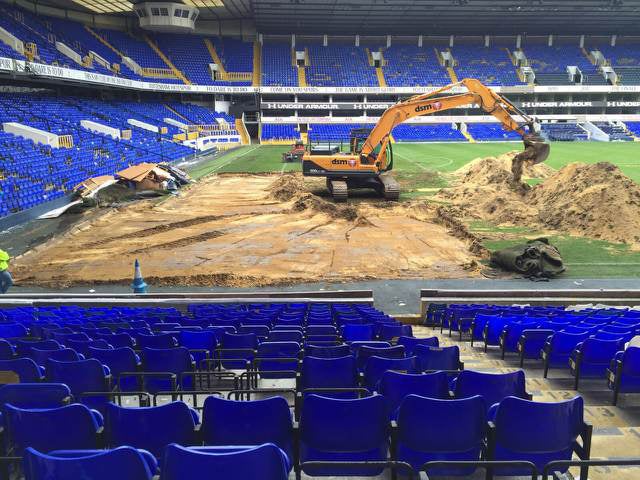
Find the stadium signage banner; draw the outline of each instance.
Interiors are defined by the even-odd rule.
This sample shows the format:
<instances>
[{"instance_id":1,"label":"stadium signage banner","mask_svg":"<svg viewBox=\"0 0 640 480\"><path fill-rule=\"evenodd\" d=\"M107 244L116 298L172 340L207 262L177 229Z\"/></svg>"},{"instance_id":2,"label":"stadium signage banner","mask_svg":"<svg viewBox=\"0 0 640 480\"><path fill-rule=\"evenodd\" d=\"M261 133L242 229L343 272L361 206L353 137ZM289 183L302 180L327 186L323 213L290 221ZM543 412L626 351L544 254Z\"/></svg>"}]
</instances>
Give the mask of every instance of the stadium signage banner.
<instances>
[{"instance_id":1,"label":"stadium signage banner","mask_svg":"<svg viewBox=\"0 0 640 480\"><path fill-rule=\"evenodd\" d=\"M281 102L262 102L259 107L264 110L384 110L395 104L393 103L309 103Z\"/></svg>"}]
</instances>

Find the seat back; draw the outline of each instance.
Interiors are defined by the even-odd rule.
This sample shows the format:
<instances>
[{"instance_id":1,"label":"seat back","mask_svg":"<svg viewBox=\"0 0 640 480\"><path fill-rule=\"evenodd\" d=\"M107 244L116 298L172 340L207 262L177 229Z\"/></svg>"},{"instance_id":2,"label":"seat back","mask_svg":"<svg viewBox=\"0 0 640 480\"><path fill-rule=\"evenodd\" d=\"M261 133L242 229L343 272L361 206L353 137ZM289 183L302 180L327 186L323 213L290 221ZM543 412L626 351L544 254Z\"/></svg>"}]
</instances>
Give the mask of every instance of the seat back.
<instances>
[{"instance_id":1,"label":"seat back","mask_svg":"<svg viewBox=\"0 0 640 480\"><path fill-rule=\"evenodd\" d=\"M106 349L113 348L107 341L103 339L98 340L82 341L78 341L70 340L66 342L66 346L73 349L84 356L88 356L90 347Z\"/></svg>"},{"instance_id":2,"label":"seat back","mask_svg":"<svg viewBox=\"0 0 640 480\"><path fill-rule=\"evenodd\" d=\"M193 384L192 378L186 377L181 384L180 379L181 373L193 371L193 361L188 349L181 347L173 347L175 348L162 349L144 348L142 358L142 368L144 372L171 373L177 376L177 386L181 386L186 389L190 389ZM145 378L144 382L146 391L154 392L171 390L172 387L170 379L158 378Z\"/></svg>"},{"instance_id":3,"label":"seat back","mask_svg":"<svg viewBox=\"0 0 640 480\"><path fill-rule=\"evenodd\" d=\"M258 445L266 443L273 443L286 453L289 459L293 461L293 449L292 444L293 426L291 413L286 400L282 397L273 397L262 400L248 401L239 401L227 400L210 395L204 402L203 411L202 435L205 445L221 446L226 445Z\"/></svg>"},{"instance_id":4,"label":"seat back","mask_svg":"<svg viewBox=\"0 0 640 480\"><path fill-rule=\"evenodd\" d=\"M9 433L9 444L13 447L16 454L21 455L28 446L43 452L48 452L53 450L92 449L97 448L97 431L99 426L92 412L85 406L81 404L75 404L49 409L24 409L5 404L4 409L7 429Z\"/></svg>"},{"instance_id":5,"label":"seat back","mask_svg":"<svg viewBox=\"0 0 640 480\"><path fill-rule=\"evenodd\" d=\"M477 395L482 397L488 410L493 404L501 402L505 398L511 396L522 398L527 398L524 371L520 370L513 372L501 374L486 373L469 370L465 370L460 373L455 382L454 394L457 399L473 397Z\"/></svg>"},{"instance_id":6,"label":"seat back","mask_svg":"<svg viewBox=\"0 0 640 480\"><path fill-rule=\"evenodd\" d=\"M397 344L405 347L405 355L412 356L415 348L418 345L423 345L437 347L439 346L439 340L437 336L426 338L419 338L404 336L400 336L397 341Z\"/></svg>"},{"instance_id":7,"label":"seat back","mask_svg":"<svg viewBox=\"0 0 640 480\"><path fill-rule=\"evenodd\" d=\"M49 359L61 361L77 361L82 359L82 358L77 351L71 348L66 348L55 350L41 350L34 347L31 351L31 357L39 366L46 366Z\"/></svg>"},{"instance_id":8,"label":"seat back","mask_svg":"<svg viewBox=\"0 0 640 480\"><path fill-rule=\"evenodd\" d=\"M109 387L103 366L98 360L92 359L73 361L57 361L50 358L47 363L47 381L67 384L73 395L76 396L86 392L105 392L109 390Z\"/></svg>"},{"instance_id":9,"label":"seat back","mask_svg":"<svg viewBox=\"0 0 640 480\"><path fill-rule=\"evenodd\" d=\"M70 390L66 385L58 383L22 383L18 384L9 384L0 386L0 407L6 404L10 404L16 407L25 409L46 408L53 408L60 407L69 402L71 394Z\"/></svg>"},{"instance_id":10,"label":"seat back","mask_svg":"<svg viewBox=\"0 0 640 480\"><path fill-rule=\"evenodd\" d=\"M269 334L267 338L268 342L295 342L301 344L303 343L304 337L303 333L298 330L272 330Z\"/></svg>"},{"instance_id":11,"label":"seat back","mask_svg":"<svg viewBox=\"0 0 640 480\"><path fill-rule=\"evenodd\" d=\"M317 395L308 395L303 403L300 422L300 457L302 462L318 460L365 461L383 461L387 460L389 429L389 413L387 405L383 397L379 395L358 399L338 399ZM312 476L339 475L379 475L383 469L370 467L354 468L326 467L328 468L304 468L305 473Z\"/></svg>"},{"instance_id":12,"label":"seat back","mask_svg":"<svg viewBox=\"0 0 640 480\"><path fill-rule=\"evenodd\" d=\"M423 397L416 395L409 395L401 402L398 412L397 459L411 464L417 471L425 462L436 460L465 461L478 461L486 432L486 408L484 400L479 396L455 400L445 400ZM431 471L435 475L469 475L476 469L442 468Z\"/></svg>"},{"instance_id":13,"label":"seat back","mask_svg":"<svg viewBox=\"0 0 640 480\"><path fill-rule=\"evenodd\" d=\"M24 325L17 323L0 323L0 338L14 338L27 337L28 333L27 329Z\"/></svg>"},{"instance_id":14,"label":"seat back","mask_svg":"<svg viewBox=\"0 0 640 480\"><path fill-rule=\"evenodd\" d=\"M586 363L608 365L610 361L618 351L624 350L624 343L620 340L606 340L594 338L587 338L582 344L581 350L582 354L582 361Z\"/></svg>"},{"instance_id":15,"label":"seat back","mask_svg":"<svg viewBox=\"0 0 640 480\"><path fill-rule=\"evenodd\" d=\"M366 387L372 391L376 389L379 382L382 376L386 371L391 370L403 373L410 373L408 374L418 373L417 368L417 357L397 358L389 358L374 356L369 358L364 369L364 382Z\"/></svg>"},{"instance_id":16,"label":"seat back","mask_svg":"<svg viewBox=\"0 0 640 480\"><path fill-rule=\"evenodd\" d=\"M405 354L404 346L400 345L390 347L382 347L380 348L368 346L364 346L360 347L355 351L357 367L359 371L363 371L369 359L374 356L383 358L396 359L404 358Z\"/></svg>"},{"instance_id":17,"label":"seat back","mask_svg":"<svg viewBox=\"0 0 640 480\"><path fill-rule=\"evenodd\" d=\"M37 348L41 350L49 350L58 349L62 348L58 341L50 339L50 340L35 341L27 340L15 340L16 349L16 353L19 357L30 356L31 351L33 348Z\"/></svg>"},{"instance_id":18,"label":"seat back","mask_svg":"<svg viewBox=\"0 0 640 480\"><path fill-rule=\"evenodd\" d=\"M335 358L321 358L308 356L303 359L301 373L301 383L302 389L317 388L354 388L357 384L357 373L355 360L352 356L348 356ZM333 395L328 392L321 395Z\"/></svg>"},{"instance_id":19,"label":"seat back","mask_svg":"<svg viewBox=\"0 0 640 480\"><path fill-rule=\"evenodd\" d=\"M342 326L341 331L342 338L345 342L362 341L370 341L374 339L374 328L373 324L347 324Z\"/></svg>"},{"instance_id":20,"label":"seat back","mask_svg":"<svg viewBox=\"0 0 640 480\"><path fill-rule=\"evenodd\" d=\"M337 358L351 355L351 350L349 345L344 344L340 345L333 346L313 345L307 345L304 352L305 356L310 356L318 358Z\"/></svg>"},{"instance_id":21,"label":"seat back","mask_svg":"<svg viewBox=\"0 0 640 480\"><path fill-rule=\"evenodd\" d=\"M178 343L174 335L169 333L163 333L159 334L153 335L148 335L140 334L136 336L139 349L149 348L160 349L169 349L178 346Z\"/></svg>"},{"instance_id":22,"label":"seat back","mask_svg":"<svg viewBox=\"0 0 640 480\"><path fill-rule=\"evenodd\" d=\"M162 465L162 480L183 480L187 478L195 480L205 480L213 475L217 478L228 480L244 480L249 479L272 480L287 480L288 472L286 460L281 450L273 444L265 444L253 447L229 448L229 452L207 453L206 449L185 448L175 444L167 447Z\"/></svg>"},{"instance_id":23,"label":"seat back","mask_svg":"<svg viewBox=\"0 0 640 480\"><path fill-rule=\"evenodd\" d=\"M41 381L42 377L42 372L36 363L30 358L19 358L11 360L0 360L0 372L5 371L10 371L18 375L20 383L33 383Z\"/></svg>"},{"instance_id":24,"label":"seat back","mask_svg":"<svg viewBox=\"0 0 640 480\"><path fill-rule=\"evenodd\" d=\"M587 339L590 334L589 332L575 333L560 331L552 335L550 339L551 351L552 355L569 355L577 345L579 343Z\"/></svg>"},{"instance_id":25,"label":"seat back","mask_svg":"<svg viewBox=\"0 0 640 480\"><path fill-rule=\"evenodd\" d=\"M584 423L583 417L584 403L582 397L578 396L570 400L554 403L535 402L512 397L505 398L497 407L494 418L496 447L495 452L495 460L524 460L533 462L540 470L548 463L555 460L570 460L572 455L572 445L582 430Z\"/></svg>"},{"instance_id":26,"label":"seat back","mask_svg":"<svg viewBox=\"0 0 640 480\"><path fill-rule=\"evenodd\" d=\"M120 448L74 457L43 454L32 448L26 449L23 463L26 480L74 479L89 478L93 480L112 480L116 478L125 478L129 480L151 480L153 476L147 462L136 449L129 447L120 447Z\"/></svg>"},{"instance_id":27,"label":"seat back","mask_svg":"<svg viewBox=\"0 0 640 480\"><path fill-rule=\"evenodd\" d=\"M623 377L635 377L640 378L640 347L628 347L624 352L622 359L622 373Z\"/></svg>"},{"instance_id":28,"label":"seat back","mask_svg":"<svg viewBox=\"0 0 640 480\"><path fill-rule=\"evenodd\" d=\"M99 333L94 335L95 340L104 340L110 345L114 348L120 348L125 347L134 348L135 344L133 337L126 333L102 334Z\"/></svg>"},{"instance_id":29,"label":"seat back","mask_svg":"<svg viewBox=\"0 0 640 480\"><path fill-rule=\"evenodd\" d=\"M172 443L178 443L186 446L195 444L196 440L194 417L191 410L184 402L176 401L164 405L153 407L125 408L109 403L106 408L105 415L105 428L107 444L112 447L124 446L126 445L147 450L157 457L161 457L166 446Z\"/></svg>"},{"instance_id":30,"label":"seat back","mask_svg":"<svg viewBox=\"0 0 640 480\"><path fill-rule=\"evenodd\" d=\"M419 345L414 348L414 353L418 360L418 366L422 371L453 370L458 370L460 365L460 354L458 346L440 347L432 347L423 345Z\"/></svg>"},{"instance_id":31,"label":"seat back","mask_svg":"<svg viewBox=\"0 0 640 480\"><path fill-rule=\"evenodd\" d=\"M403 373L392 370L388 370L383 373L378 385L377 391L386 399L390 410L392 419L397 418L397 410L402 400L407 396L413 394L425 397L444 399L449 399L449 384L446 372L436 372L424 374L417 374Z\"/></svg>"}]
</instances>

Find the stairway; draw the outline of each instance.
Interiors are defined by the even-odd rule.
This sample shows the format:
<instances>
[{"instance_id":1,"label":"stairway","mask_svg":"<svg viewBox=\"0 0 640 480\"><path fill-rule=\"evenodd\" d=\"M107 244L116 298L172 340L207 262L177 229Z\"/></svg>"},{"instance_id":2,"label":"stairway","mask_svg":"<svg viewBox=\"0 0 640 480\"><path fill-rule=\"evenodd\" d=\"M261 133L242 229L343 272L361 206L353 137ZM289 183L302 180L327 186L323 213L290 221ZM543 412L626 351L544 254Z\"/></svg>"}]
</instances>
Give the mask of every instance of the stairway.
<instances>
[{"instance_id":1,"label":"stairway","mask_svg":"<svg viewBox=\"0 0 640 480\"><path fill-rule=\"evenodd\" d=\"M299 66L298 68L297 66L298 80L298 86L301 87L305 87L307 86L306 77L305 67L301 66Z\"/></svg>"},{"instance_id":2,"label":"stairway","mask_svg":"<svg viewBox=\"0 0 640 480\"><path fill-rule=\"evenodd\" d=\"M595 60L584 47L581 47L581 50L584 56L588 59L591 64L595 65Z\"/></svg>"},{"instance_id":3,"label":"stairway","mask_svg":"<svg viewBox=\"0 0 640 480\"><path fill-rule=\"evenodd\" d=\"M252 86L257 87L261 85L261 45L259 41L255 41L253 51L253 65L252 82Z\"/></svg>"},{"instance_id":4,"label":"stairway","mask_svg":"<svg viewBox=\"0 0 640 480\"><path fill-rule=\"evenodd\" d=\"M218 74L219 72L223 78L227 73L222 62L217 53L212 43L208 38L204 38L204 42L211 57L213 62L218 66Z\"/></svg>"},{"instance_id":5,"label":"stairway","mask_svg":"<svg viewBox=\"0 0 640 480\"><path fill-rule=\"evenodd\" d=\"M383 67L377 67L376 70L376 74L378 81L380 87L387 87L387 85L382 68Z\"/></svg>"},{"instance_id":6,"label":"stairway","mask_svg":"<svg viewBox=\"0 0 640 480\"><path fill-rule=\"evenodd\" d=\"M456 83L459 81L456 73L453 68L454 67L447 67L447 71L452 82L452 83Z\"/></svg>"},{"instance_id":7,"label":"stairway","mask_svg":"<svg viewBox=\"0 0 640 480\"><path fill-rule=\"evenodd\" d=\"M238 132L239 133L241 138L241 142L243 145L247 145L251 144L251 139L249 135L245 125L241 118L236 118L235 121L235 127Z\"/></svg>"},{"instance_id":8,"label":"stairway","mask_svg":"<svg viewBox=\"0 0 640 480\"><path fill-rule=\"evenodd\" d=\"M144 38L147 43L156 53L163 61L169 68L172 71L176 78L180 79L185 85L190 85L191 83L184 75L181 71L177 69L173 63L170 60L159 48L151 39L148 35L144 34Z\"/></svg>"},{"instance_id":9,"label":"stairway","mask_svg":"<svg viewBox=\"0 0 640 480\"><path fill-rule=\"evenodd\" d=\"M476 141L468 131L464 131L460 130L460 133L467 139L469 143L477 143Z\"/></svg>"},{"instance_id":10,"label":"stairway","mask_svg":"<svg viewBox=\"0 0 640 480\"><path fill-rule=\"evenodd\" d=\"M165 109L166 108L175 115L182 119L182 120L188 124L190 124L194 123L183 115L178 112L167 104L164 104Z\"/></svg>"},{"instance_id":11,"label":"stairway","mask_svg":"<svg viewBox=\"0 0 640 480\"><path fill-rule=\"evenodd\" d=\"M308 143L308 133L306 132L300 132L300 137L304 145L307 145Z\"/></svg>"},{"instance_id":12,"label":"stairway","mask_svg":"<svg viewBox=\"0 0 640 480\"><path fill-rule=\"evenodd\" d=\"M84 28L101 43L118 55L120 58L124 56L126 56L125 55L113 46L106 40L88 26L85 25Z\"/></svg>"}]
</instances>

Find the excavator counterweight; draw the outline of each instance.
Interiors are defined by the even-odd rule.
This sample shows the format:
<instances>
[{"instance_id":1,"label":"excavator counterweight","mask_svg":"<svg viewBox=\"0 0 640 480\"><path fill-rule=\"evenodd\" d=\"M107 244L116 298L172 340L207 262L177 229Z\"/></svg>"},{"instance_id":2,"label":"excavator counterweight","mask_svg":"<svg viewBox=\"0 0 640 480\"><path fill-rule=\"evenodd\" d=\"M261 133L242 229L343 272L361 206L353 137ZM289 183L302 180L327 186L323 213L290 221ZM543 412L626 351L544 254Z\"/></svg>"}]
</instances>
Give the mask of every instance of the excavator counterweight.
<instances>
[{"instance_id":1,"label":"excavator counterweight","mask_svg":"<svg viewBox=\"0 0 640 480\"><path fill-rule=\"evenodd\" d=\"M303 175L308 176L323 176L327 178L327 186L335 201L347 201L349 188L372 188L386 199L395 200L399 198L399 185L389 173L393 166L393 155L390 139L393 128L411 118L463 107L471 104L496 117L507 131L516 131L523 139L525 150L514 157L512 170L515 182L519 183L524 163L535 164L545 161L549 154L549 145L538 135L535 121L512 103L475 79L465 79L460 82L446 86L433 92L414 96L399 102L386 110L372 130L356 129L351 132L350 152L333 151L329 149L308 148L303 157Z\"/></svg>"}]
</instances>

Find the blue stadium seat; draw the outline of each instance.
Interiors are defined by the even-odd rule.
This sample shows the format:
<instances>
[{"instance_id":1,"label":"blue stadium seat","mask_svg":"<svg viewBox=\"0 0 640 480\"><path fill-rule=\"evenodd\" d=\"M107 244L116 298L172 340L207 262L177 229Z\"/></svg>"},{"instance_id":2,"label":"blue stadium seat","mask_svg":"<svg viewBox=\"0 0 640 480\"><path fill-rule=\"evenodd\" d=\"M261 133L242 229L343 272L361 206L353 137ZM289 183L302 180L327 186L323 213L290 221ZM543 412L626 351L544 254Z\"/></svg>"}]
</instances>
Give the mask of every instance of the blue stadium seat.
<instances>
[{"instance_id":1,"label":"blue stadium seat","mask_svg":"<svg viewBox=\"0 0 640 480\"><path fill-rule=\"evenodd\" d=\"M31 351L31 358L40 366L46 367L48 359L51 359L59 361L78 361L84 359L77 351L71 348L65 348L54 350L41 350L34 347Z\"/></svg>"},{"instance_id":2,"label":"blue stadium seat","mask_svg":"<svg viewBox=\"0 0 640 480\"><path fill-rule=\"evenodd\" d=\"M197 369L203 368L202 361L208 358L213 358L213 355L218 343L216 332L211 330L204 330L200 331L180 331L180 344L189 350L195 361Z\"/></svg>"},{"instance_id":3,"label":"blue stadium seat","mask_svg":"<svg viewBox=\"0 0 640 480\"><path fill-rule=\"evenodd\" d=\"M356 364L359 372L363 372L369 359L374 356L392 359L400 359L405 357L405 351L404 346L398 345L391 347L374 347L365 345L358 348L355 351Z\"/></svg>"},{"instance_id":4,"label":"blue stadium seat","mask_svg":"<svg viewBox=\"0 0 640 480\"><path fill-rule=\"evenodd\" d=\"M341 335L344 341L348 343L356 341L370 341L374 340L374 326L371 324L347 324L342 326L341 331Z\"/></svg>"},{"instance_id":5,"label":"blue stadium seat","mask_svg":"<svg viewBox=\"0 0 640 480\"><path fill-rule=\"evenodd\" d=\"M199 422L199 418L196 412L188 407L184 402L176 401L164 405L152 407L124 408L111 403L107 405L105 412L105 427L107 444L111 447L130 446L150 451L157 458L161 457L166 446L172 443L178 443L185 446L195 445L197 441L196 432L196 426Z\"/></svg>"},{"instance_id":6,"label":"blue stadium seat","mask_svg":"<svg viewBox=\"0 0 640 480\"><path fill-rule=\"evenodd\" d=\"M90 347L88 356L97 360L108 367L113 378L112 383L122 391L140 391L138 378L130 376L121 377L121 373L131 373L140 371L141 362L139 356L129 347L122 347L110 349L103 349Z\"/></svg>"},{"instance_id":7,"label":"blue stadium seat","mask_svg":"<svg viewBox=\"0 0 640 480\"><path fill-rule=\"evenodd\" d=\"M418 360L418 366L424 372L441 370L452 371L463 370L464 365L460 360L460 352L458 346L440 347L434 347L423 345L417 345L413 351Z\"/></svg>"},{"instance_id":8,"label":"blue stadium seat","mask_svg":"<svg viewBox=\"0 0 640 480\"><path fill-rule=\"evenodd\" d=\"M617 353L614 359L612 359L607 376L607 387L613 391L613 404L616 405L619 393L640 393L640 347L629 347L625 350Z\"/></svg>"},{"instance_id":9,"label":"blue stadium seat","mask_svg":"<svg viewBox=\"0 0 640 480\"><path fill-rule=\"evenodd\" d=\"M298 368L298 359L301 353L301 347L299 343L290 341L280 341L274 342L268 341L259 343L255 359L256 368L262 378L295 378Z\"/></svg>"},{"instance_id":10,"label":"blue stadium seat","mask_svg":"<svg viewBox=\"0 0 640 480\"><path fill-rule=\"evenodd\" d=\"M213 471L215 476L227 480L244 480L251 479L272 480L287 480L288 474L286 455L276 446L272 444L265 444L257 446L233 447L213 447L187 448L173 444L166 449L161 469L161 480L183 480L187 478L194 480L203 480L211 478Z\"/></svg>"},{"instance_id":11,"label":"blue stadium seat","mask_svg":"<svg viewBox=\"0 0 640 480\"><path fill-rule=\"evenodd\" d=\"M413 374L400 372L391 370L388 370L383 373L378 385L377 392L383 396L388 404L392 419L397 419L398 408L405 397L412 394L430 398L445 399L450 399L449 388L449 382L446 373L441 371L427 374Z\"/></svg>"},{"instance_id":12,"label":"blue stadium seat","mask_svg":"<svg viewBox=\"0 0 640 480\"><path fill-rule=\"evenodd\" d=\"M395 339L402 336L409 337L413 337L412 329L411 325L406 325L397 323L399 324L385 324L381 325L378 335L378 340L389 341Z\"/></svg>"},{"instance_id":13,"label":"blue stadium seat","mask_svg":"<svg viewBox=\"0 0 640 480\"><path fill-rule=\"evenodd\" d=\"M213 396L208 396L205 401L203 408L203 418L201 431L204 444L209 446L242 445L258 445L266 443L273 443L286 454L288 466L287 470L291 470L294 461L293 450L293 422L291 412L286 400L282 397L272 397L264 400L246 401L239 401L227 400Z\"/></svg>"},{"instance_id":14,"label":"blue stadium seat","mask_svg":"<svg viewBox=\"0 0 640 480\"><path fill-rule=\"evenodd\" d=\"M558 368L567 368L569 359L572 352L579 343L587 339L590 335L589 331L582 333L570 333L562 331L556 332L547 339L544 344L541 353L544 363L544 378L546 378L551 367Z\"/></svg>"},{"instance_id":15,"label":"blue stadium seat","mask_svg":"<svg viewBox=\"0 0 640 480\"><path fill-rule=\"evenodd\" d=\"M5 423L9 432L8 444L15 455L21 455L28 446L43 452L49 452L55 450L78 449L95 449L98 445L97 434L103 423L101 415L95 411L89 410L86 406L79 404L73 404L56 408L44 409L24 409L8 405L4 406Z\"/></svg>"},{"instance_id":16,"label":"blue stadium seat","mask_svg":"<svg viewBox=\"0 0 640 480\"><path fill-rule=\"evenodd\" d=\"M44 378L42 369L30 358L19 358L11 360L0 360L0 371L9 371L13 372L18 376L21 383L33 383L42 381Z\"/></svg>"},{"instance_id":17,"label":"blue stadium seat","mask_svg":"<svg viewBox=\"0 0 640 480\"><path fill-rule=\"evenodd\" d=\"M162 334L150 335L137 335L136 338L138 346L141 349L149 348L158 349L169 349L178 346L178 343L174 335L167 333Z\"/></svg>"},{"instance_id":18,"label":"blue stadium seat","mask_svg":"<svg viewBox=\"0 0 640 480\"><path fill-rule=\"evenodd\" d=\"M305 356L310 356L318 358L336 358L343 357L351 355L351 350L349 345L343 344L341 345L306 345L304 352Z\"/></svg>"},{"instance_id":19,"label":"blue stadium seat","mask_svg":"<svg viewBox=\"0 0 640 480\"><path fill-rule=\"evenodd\" d=\"M267 342L296 342L294 343L302 344L304 340L304 335L301 331L297 330L286 330L272 329L267 338Z\"/></svg>"},{"instance_id":20,"label":"blue stadium seat","mask_svg":"<svg viewBox=\"0 0 640 480\"><path fill-rule=\"evenodd\" d=\"M144 348L142 356L142 370L146 373L157 373L157 376L148 376L144 378L144 390L150 393L156 393L160 391L170 391L176 389L190 390L193 386L193 377L187 374L194 370L195 366L193 358L185 347L176 347L174 348L162 349Z\"/></svg>"},{"instance_id":21,"label":"blue stadium seat","mask_svg":"<svg viewBox=\"0 0 640 480\"><path fill-rule=\"evenodd\" d=\"M66 384L70 389L76 401L80 401L86 405L96 409L101 410L108 399L106 396L99 396L83 397L83 393L94 392L109 392L111 389L111 376L108 367L103 366L97 359L90 359L75 361L57 361L49 358L46 368L46 377L49 382L62 383Z\"/></svg>"},{"instance_id":22,"label":"blue stadium seat","mask_svg":"<svg viewBox=\"0 0 640 480\"><path fill-rule=\"evenodd\" d=\"M556 332L551 329L540 328L536 329L527 329L523 330L517 344L517 349L520 356L520 367L524 366L524 358L535 359L539 359L541 356L541 352L544 345L548 338Z\"/></svg>"},{"instance_id":23,"label":"blue stadium seat","mask_svg":"<svg viewBox=\"0 0 640 480\"><path fill-rule=\"evenodd\" d=\"M397 435L397 459L413 466L417 472L425 462L438 460L457 461L475 461L480 459L487 428L486 417L486 408L484 400L479 396L456 400L445 400L409 395L400 404L397 419L398 430ZM441 476L462 475L471 475L476 469L472 467L468 468L443 467L431 470L430 474Z\"/></svg>"},{"instance_id":24,"label":"blue stadium seat","mask_svg":"<svg viewBox=\"0 0 640 480\"><path fill-rule=\"evenodd\" d=\"M71 399L71 393L69 389L66 385L57 383L21 383L19 384L8 384L0 386L0 407L10 403L12 406L24 409L46 409L60 407L69 403Z\"/></svg>"},{"instance_id":25,"label":"blue stadium seat","mask_svg":"<svg viewBox=\"0 0 640 480\"><path fill-rule=\"evenodd\" d=\"M114 348L121 348L125 347L134 348L135 344L133 337L126 333L112 334L100 334L98 333L93 336L97 340L104 340L110 345Z\"/></svg>"},{"instance_id":26,"label":"blue stadium seat","mask_svg":"<svg viewBox=\"0 0 640 480\"><path fill-rule=\"evenodd\" d=\"M439 341L438 337L420 338L411 337L405 336L400 336L397 341L397 344L405 347L405 354L408 356L412 356L417 345L423 345L437 347L439 346Z\"/></svg>"},{"instance_id":27,"label":"blue stadium seat","mask_svg":"<svg viewBox=\"0 0 640 480\"><path fill-rule=\"evenodd\" d=\"M26 327L19 323L0 323L0 338L7 339L16 339L21 338L28 337L29 333Z\"/></svg>"},{"instance_id":28,"label":"blue stadium seat","mask_svg":"<svg viewBox=\"0 0 640 480\"><path fill-rule=\"evenodd\" d=\"M0 340L0 360L9 360L14 358L15 356L15 350L14 348L8 341L4 340Z\"/></svg>"},{"instance_id":29,"label":"blue stadium seat","mask_svg":"<svg viewBox=\"0 0 640 480\"><path fill-rule=\"evenodd\" d=\"M541 471L547 463L557 460L570 460L574 452L583 460L590 459L591 427L584 422L584 401L579 396L567 401L552 403L535 402L512 397L505 398L500 404L493 407L490 416L495 426L492 435L489 460L507 461L512 460L531 461ZM530 472L516 468L496 468L496 475L526 475ZM586 470L582 468L580 478L587 478ZM582 445L577 443L578 436L582 438ZM559 469L562 474L568 469Z\"/></svg>"},{"instance_id":30,"label":"blue stadium seat","mask_svg":"<svg viewBox=\"0 0 640 480\"><path fill-rule=\"evenodd\" d=\"M121 447L113 450L94 451L87 455L79 451L73 456L68 454L62 455L41 453L32 448L26 448L23 464L26 480L63 480L84 478L94 480L111 480L118 478L129 480L151 480L158 466L150 470L148 461L142 453L131 447Z\"/></svg>"},{"instance_id":31,"label":"blue stadium seat","mask_svg":"<svg viewBox=\"0 0 640 480\"><path fill-rule=\"evenodd\" d=\"M367 361L363 371L363 375L364 385L371 391L376 390L378 383L386 371L391 370L408 374L418 373L417 362L417 357L395 358L384 357L376 356L372 356Z\"/></svg>"},{"instance_id":32,"label":"blue stadium seat","mask_svg":"<svg viewBox=\"0 0 640 480\"><path fill-rule=\"evenodd\" d=\"M322 358L307 356L303 359L297 391L303 393L309 389L313 389L315 393L319 393L320 395L341 398L350 398L357 396L354 392L358 385L358 376L355 359L350 354L349 356L333 358ZM348 392L334 392L335 389L352 389Z\"/></svg>"},{"instance_id":33,"label":"blue stadium seat","mask_svg":"<svg viewBox=\"0 0 640 480\"><path fill-rule=\"evenodd\" d=\"M247 362L252 362L255 357L255 351L258 345L258 337L253 333L239 334L223 333L220 340L222 349L219 354L222 361L222 366L227 369L237 369L242 370L247 368Z\"/></svg>"},{"instance_id":34,"label":"blue stadium seat","mask_svg":"<svg viewBox=\"0 0 640 480\"><path fill-rule=\"evenodd\" d=\"M519 370L514 372L501 374L487 373L469 370L461 371L455 380L453 392L456 399L467 398L478 395L484 399L487 410L495 404L499 403L505 398L512 396L530 400L531 396L526 391L525 375L523 370Z\"/></svg>"},{"instance_id":35,"label":"blue stadium seat","mask_svg":"<svg viewBox=\"0 0 640 480\"><path fill-rule=\"evenodd\" d=\"M623 350L625 344L620 340L604 340L593 338L588 338L577 345L575 349L571 354L569 361L570 373L575 377L574 388L577 391L579 387L579 382L581 378L605 378L607 370L615 356L617 352Z\"/></svg>"},{"instance_id":36,"label":"blue stadium seat","mask_svg":"<svg viewBox=\"0 0 640 480\"><path fill-rule=\"evenodd\" d=\"M383 469L375 467L304 467L304 462L313 461L386 461L388 456L390 427L389 420L389 412L384 398L379 395L358 399L341 399L329 398L317 395L310 395L304 400L300 422L300 459L305 473L312 476L349 475L357 476L361 475L372 476L379 475Z\"/></svg>"},{"instance_id":37,"label":"blue stadium seat","mask_svg":"<svg viewBox=\"0 0 640 480\"><path fill-rule=\"evenodd\" d=\"M19 357L26 357L30 356L31 351L33 348L37 348L41 350L49 350L58 349L62 348L60 344L54 340L51 339L47 340L38 341L26 340L16 340L14 344L15 344L16 348L16 355Z\"/></svg>"}]
</instances>

